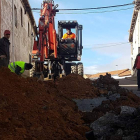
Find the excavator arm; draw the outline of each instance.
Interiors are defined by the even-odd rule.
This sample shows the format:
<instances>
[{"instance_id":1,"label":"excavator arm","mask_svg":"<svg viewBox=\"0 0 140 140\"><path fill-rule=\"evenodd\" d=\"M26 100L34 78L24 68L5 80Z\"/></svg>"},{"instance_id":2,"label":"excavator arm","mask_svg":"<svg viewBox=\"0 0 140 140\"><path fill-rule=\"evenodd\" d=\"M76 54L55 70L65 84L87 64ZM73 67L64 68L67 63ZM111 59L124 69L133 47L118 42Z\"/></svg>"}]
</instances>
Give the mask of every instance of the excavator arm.
<instances>
[{"instance_id":1,"label":"excavator arm","mask_svg":"<svg viewBox=\"0 0 140 140\"><path fill-rule=\"evenodd\" d=\"M41 16L39 20L39 25L38 30L39 28L38 35L39 36L37 42L38 42L37 44L35 40L33 53L37 52L38 58L40 61L44 61L44 60L49 58L52 53L54 56L54 58L57 58L57 42L55 26L54 21L54 17L58 11L57 9L56 11L57 4L55 7L53 1L51 0L46 0L48 1L43 1L42 10L41 8L41 13L40 17Z\"/></svg>"},{"instance_id":2,"label":"excavator arm","mask_svg":"<svg viewBox=\"0 0 140 140\"><path fill-rule=\"evenodd\" d=\"M43 74L45 80L54 79L57 77L62 77L69 74L72 70L75 73L79 73L83 74L81 66L83 65L79 64L75 65L76 64L70 63L65 63L68 61L79 61L81 60L82 50L82 43L81 45L82 39L82 26L77 23L77 21L70 21L68 22L64 21L58 22L58 27L59 27L57 36L55 28L54 18L56 14L58 5L54 5L54 4L53 0L44 0L42 6L40 13L39 23L37 33L37 40L34 41L34 44L32 54L32 63L34 67L31 72L31 76L38 77ZM66 43L61 43L60 40L62 38L63 30L67 28L68 27L76 29L76 42L72 42L71 40ZM75 69L74 71L71 69Z\"/></svg>"}]
</instances>

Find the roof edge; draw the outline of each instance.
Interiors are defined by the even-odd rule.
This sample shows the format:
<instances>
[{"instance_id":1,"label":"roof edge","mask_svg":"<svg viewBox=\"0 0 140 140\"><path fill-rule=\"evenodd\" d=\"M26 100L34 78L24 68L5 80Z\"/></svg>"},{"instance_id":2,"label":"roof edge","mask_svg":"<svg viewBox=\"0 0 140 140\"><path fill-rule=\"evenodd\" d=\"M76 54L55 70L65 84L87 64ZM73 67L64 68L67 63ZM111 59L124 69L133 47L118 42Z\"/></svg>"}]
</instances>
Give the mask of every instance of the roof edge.
<instances>
[{"instance_id":1,"label":"roof edge","mask_svg":"<svg viewBox=\"0 0 140 140\"><path fill-rule=\"evenodd\" d=\"M138 15L140 8L140 0L135 0L134 3L135 5L132 17L130 29L129 34L129 42L133 42L133 35L136 23Z\"/></svg>"},{"instance_id":2,"label":"roof edge","mask_svg":"<svg viewBox=\"0 0 140 140\"><path fill-rule=\"evenodd\" d=\"M133 35L136 23L138 15L138 10L136 10L134 9L132 18L131 23L131 25L129 33L129 42L133 42Z\"/></svg>"},{"instance_id":3,"label":"roof edge","mask_svg":"<svg viewBox=\"0 0 140 140\"><path fill-rule=\"evenodd\" d=\"M30 18L31 22L31 23L33 26L34 31L36 34L36 28L35 30L36 26L37 28L36 23L33 15L30 4L28 0L21 0L21 2L22 2L24 6L25 12L27 12Z\"/></svg>"}]
</instances>

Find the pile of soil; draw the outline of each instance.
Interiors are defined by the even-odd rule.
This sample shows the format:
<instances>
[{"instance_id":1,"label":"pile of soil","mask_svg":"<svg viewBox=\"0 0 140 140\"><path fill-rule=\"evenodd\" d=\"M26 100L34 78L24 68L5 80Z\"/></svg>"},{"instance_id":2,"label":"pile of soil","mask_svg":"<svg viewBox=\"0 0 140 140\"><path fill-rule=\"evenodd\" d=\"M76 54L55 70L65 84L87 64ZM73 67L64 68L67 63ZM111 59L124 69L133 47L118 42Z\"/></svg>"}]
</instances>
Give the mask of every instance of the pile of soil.
<instances>
[{"instance_id":1,"label":"pile of soil","mask_svg":"<svg viewBox=\"0 0 140 140\"><path fill-rule=\"evenodd\" d=\"M34 78L24 78L12 73L6 68L0 68L0 85L1 89L0 94L0 139L5 140L14 140L18 139L23 140L39 140L37 139L46 140L51 140L49 139L58 140L86 140L85 136L85 132L89 131L89 128L85 126L85 123L92 123L107 112L112 111L119 114L120 112L120 106L125 106L138 107L140 104L140 98L135 95L131 92L125 89L119 87L118 81L114 80L110 75L102 76L94 82L88 79L84 79L84 78L78 75L72 74L65 77L61 79L56 79L55 84L53 81L41 82ZM75 102L71 101L74 99L94 98L106 93L108 96L108 91L110 94L110 90L112 94L120 93L120 97L115 101L110 100L103 102L100 106L96 108L90 113L85 113L83 117L83 114L78 109Z\"/></svg>"},{"instance_id":2,"label":"pile of soil","mask_svg":"<svg viewBox=\"0 0 140 140\"><path fill-rule=\"evenodd\" d=\"M86 123L91 123L93 122L105 114L110 111L114 112L115 114L119 114L120 112L120 107L123 106L127 106L134 107L136 108L140 106L140 98L136 95L130 91L126 89L122 88L119 90L120 98L118 98L114 101L109 100L105 101L103 101L101 105L98 107L94 109L93 110L92 112L84 113L83 112L84 116L83 119L84 119Z\"/></svg>"},{"instance_id":3,"label":"pile of soil","mask_svg":"<svg viewBox=\"0 0 140 140\"><path fill-rule=\"evenodd\" d=\"M125 106L124 105L121 109L121 113L117 115L111 112L107 113L96 121L92 123L90 127L91 127L92 131L86 135L88 140L102 140L100 139L107 140L139 140L140 138L140 108L136 108Z\"/></svg>"},{"instance_id":4,"label":"pile of soil","mask_svg":"<svg viewBox=\"0 0 140 140\"><path fill-rule=\"evenodd\" d=\"M102 116L107 112L111 111L111 110L115 112L116 113L120 113L120 106L124 106L139 107L140 105L140 98L138 97L130 91L126 89L119 87L119 82L116 80L112 78L110 74L106 74L105 76L100 76L100 78L94 81L92 81L89 79L85 79L81 76L73 74L71 74L61 79L57 79L55 84L54 85L53 81L49 82L46 83L46 87L47 85L51 85L51 88L49 88L49 91L56 90L57 88L57 93L62 96L72 99L74 98L76 99L95 98L99 96L104 95L105 97L109 97L115 94L118 95L120 95L120 98L118 98L114 101L110 100L106 101L103 101L101 105L93 110L92 112L84 112L83 114L83 118L86 124L89 124L93 122Z\"/></svg>"},{"instance_id":5,"label":"pile of soil","mask_svg":"<svg viewBox=\"0 0 140 140\"><path fill-rule=\"evenodd\" d=\"M61 79L57 79L56 84L57 89L61 92L62 92L68 96L66 97L69 97L75 99L80 99L91 98L98 97L96 96L100 93L99 92L98 88L94 87L91 80L89 79L84 79L82 76L74 74L71 74Z\"/></svg>"},{"instance_id":6,"label":"pile of soil","mask_svg":"<svg viewBox=\"0 0 140 140\"><path fill-rule=\"evenodd\" d=\"M104 76L100 76L100 78L94 81L93 81L89 79L85 79L81 76L76 74L71 74L67 76L60 79L57 79L55 82L55 86L59 92L63 93L63 94L72 99L83 99L94 98L103 95L108 95L116 93L120 90L119 83L119 81L114 80L116 79L111 78L111 76L112 75L108 74ZM52 84L52 81L48 81L47 84L49 83Z\"/></svg>"},{"instance_id":7,"label":"pile of soil","mask_svg":"<svg viewBox=\"0 0 140 140\"><path fill-rule=\"evenodd\" d=\"M93 82L93 83L99 87L101 87L101 88L106 86L107 85L115 85L117 88L119 86L119 82L110 76L112 75L107 73L106 74L105 76L101 75L100 76L98 79Z\"/></svg>"},{"instance_id":8,"label":"pile of soil","mask_svg":"<svg viewBox=\"0 0 140 140\"><path fill-rule=\"evenodd\" d=\"M85 140L85 132L89 131L89 128L83 125L84 121L81 119L82 115L78 110L75 103L69 98L63 94L62 90L57 89L55 84L52 82L42 83L44 82L37 82L37 79L33 78L23 78L15 74L10 72L8 68L1 68L0 71L0 111L0 139L3 140L18 140L16 139L23 140L63 140ZM60 86L63 83L59 83ZM65 77L63 80L65 81Z\"/></svg>"},{"instance_id":9,"label":"pile of soil","mask_svg":"<svg viewBox=\"0 0 140 140\"><path fill-rule=\"evenodd\" d=\"M120 112L120 106L127 106L134 107L136 108L140 106L140 97L139 97L130 91L124 88L119 87L119 81L118 81L111 77L111 75L107 73L105 76L103 76L101 75L98 79L93 81L93 86L96 88L98 88L98 92L96 92L96 95L100 96L104 96L108 98L113 95L120 95L120 98L116 98L116 100L115 101L111 100L103 101L101 105L94 109L93 110L92 112L84 112L83 114L83 118L86 123L89 124L93 122L105 114L106 114L106 112L112 111L117 114L121 113Z\"/></svg>"},{"instance_id":10,"label":"pile of soil","mask_svg":"<svg viewBox=\"0 0 140 140\"><path fill-rule=\"evenodd\" d=\"M120 89L119 85L119 81L118 81L111 77L111 74L106 73L106 75L105 76L101 75L100 76L98 79L93 81L93 83L92 83L94 87L98 88L98 96L102 95L106 95L111 94L118 93L119 89Z\"/></svg>"}]
</instances>

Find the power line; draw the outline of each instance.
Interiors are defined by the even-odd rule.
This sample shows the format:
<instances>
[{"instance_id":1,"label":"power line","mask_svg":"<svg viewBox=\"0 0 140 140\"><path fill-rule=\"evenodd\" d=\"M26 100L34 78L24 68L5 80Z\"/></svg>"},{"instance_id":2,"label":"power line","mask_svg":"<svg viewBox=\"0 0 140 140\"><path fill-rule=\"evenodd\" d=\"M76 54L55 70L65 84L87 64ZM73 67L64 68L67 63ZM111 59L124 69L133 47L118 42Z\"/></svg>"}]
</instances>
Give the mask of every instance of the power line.
<instances>
[{"instance_id":1,"label":"power line","mask_svg":"<svg viewBox=\"0 0 140 140\"><path fill-rule=\"evenodd\" d=\"M90 49L98 49L103 48L112 47L120 45L128 44L130 42L119 44L107 46L100 47L96 47L86 48L83 48L87 50Z\"/></svg>"},{"instance_id":2,"label":"power line","mask_svg":"<svg viewBox=\"0 0 140 140\"><path fill-rule=\"evenodd\" d=\"M57 9L60 10L92 10L95 9L93 10L98 9L105 9L110 8L121 7L125 6L134 5L134 3L127 3L129 4L117 5L109 6L103 7L89 8L75 9Z\"/></svg>"},{"instance_id":3,"label":"power line","mask_svg":"<svg viewBox=\"0 0 140 140\"><path fill-rule=\"evenodd\" d=\"M104 9L113 8L118 7L122 7L132 5L134 5L134 3L127 3L129 4L116 5L103 7L100 7L88 8L74 9L57 9L61 11L61 10L64 11L69 11L72 10L70 11L75 10L73 11L78 10L91 10ZM41 8L32 8L32 10L41 10Z\"/></svg>"},{"instance_id":4,"label":"power line","mask_svg":"<svg viewBox=\"0 0 140 140\"><path fill-rule=\"evenodd\" d=\"M79 13L56 13L59 14L89 14L96 13L94 14L99 13L105 13L110 12L121 11L128 10L133 8L135 7L131 7L129 8L116 10L106 11L101 11L97 12L96 11L94 12ZM35 11L32 12L40 13L41 12Z\"/></svg>"},{"instance_id":5,"label":"power line","mask_svg":"<svg viewBox=\"0 0 140 140\"><path fill-rule=\"evenodd\" d=\"M128 10L133 8L135 7L131 7L129 8L116 10L106 11L95 12L91 12L81 13L56 13L59 14L86 14L99 13L103 13L112 12L119 11Z\"/></svg>"},{"instance_id":6,"label":"power line","mask_svg":"<svg viewBox=\"0 0 140 140\"><path fill-rule=\"evenodd\" d=\"M100 45L98 46L103 45L117 45L126 44L130 42L117 42L115 43L109 43L97 44L87 45L83 45L83 46L87 46Z\"/></svg>"},{"instance_id":7,"label":"power line","mask_svg":"<svg viewBox=\"0 0 140 140\"><path fill-rule=\"evenodd\" d=\"M83 48L87 50L90 49L96 49L105 48L117 46L127 44L130 42L127 43L119 44L107 46L99 47L95 47L85 48Z\"/></svg>"}]
</instances>

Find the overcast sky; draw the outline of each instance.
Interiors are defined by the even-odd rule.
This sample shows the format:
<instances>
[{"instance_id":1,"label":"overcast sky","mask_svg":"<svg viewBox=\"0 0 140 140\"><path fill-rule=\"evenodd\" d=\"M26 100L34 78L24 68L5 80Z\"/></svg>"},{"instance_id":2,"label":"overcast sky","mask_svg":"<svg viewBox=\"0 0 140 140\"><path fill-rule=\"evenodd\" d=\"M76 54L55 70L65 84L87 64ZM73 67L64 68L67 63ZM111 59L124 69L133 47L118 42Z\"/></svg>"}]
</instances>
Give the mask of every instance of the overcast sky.
<instances>
[{"instance_id":1,"label":"overcast sky","mask_svg":"<svg viewBox=\"0 0 140 140\"><path fill-rule=\"evenodd\" d=\"M75 11L60 11L56 16L56 32L57 30L57 24L58 20L77 20L79 24L83 24L83 45L84 49L83 50L82 61L84 64L84 68L85 74L93 74L101 72L105 72L110 71L131 68L131 57L130 59L131 53L131 48L129 42L128 44L129 32L131 22L133 10L133 5L129 5L131 6L117 8L105 9L100 10L80 11L81 12ZM134 2L131 0L100 0L96 1L92 0L69 0L71 1L65 0L55 0L54 2L59 5L58 9L66 8L84 8L99 7L124 4ZM29 0L30 4L32 8L40 8L43 1L44 0ZM36 21L38 26L39 12L40 11L33 12ZM113 12L99 13L89 13L92 12L101 12L104 11L111 11ZM113 10L118 10L121 9L128 9L126 10L119 11L115 11ZM65 14L67 13L73 13L71 14ZM79 14L76 13L81 13Z\"/></svg>"}]
</instances>

